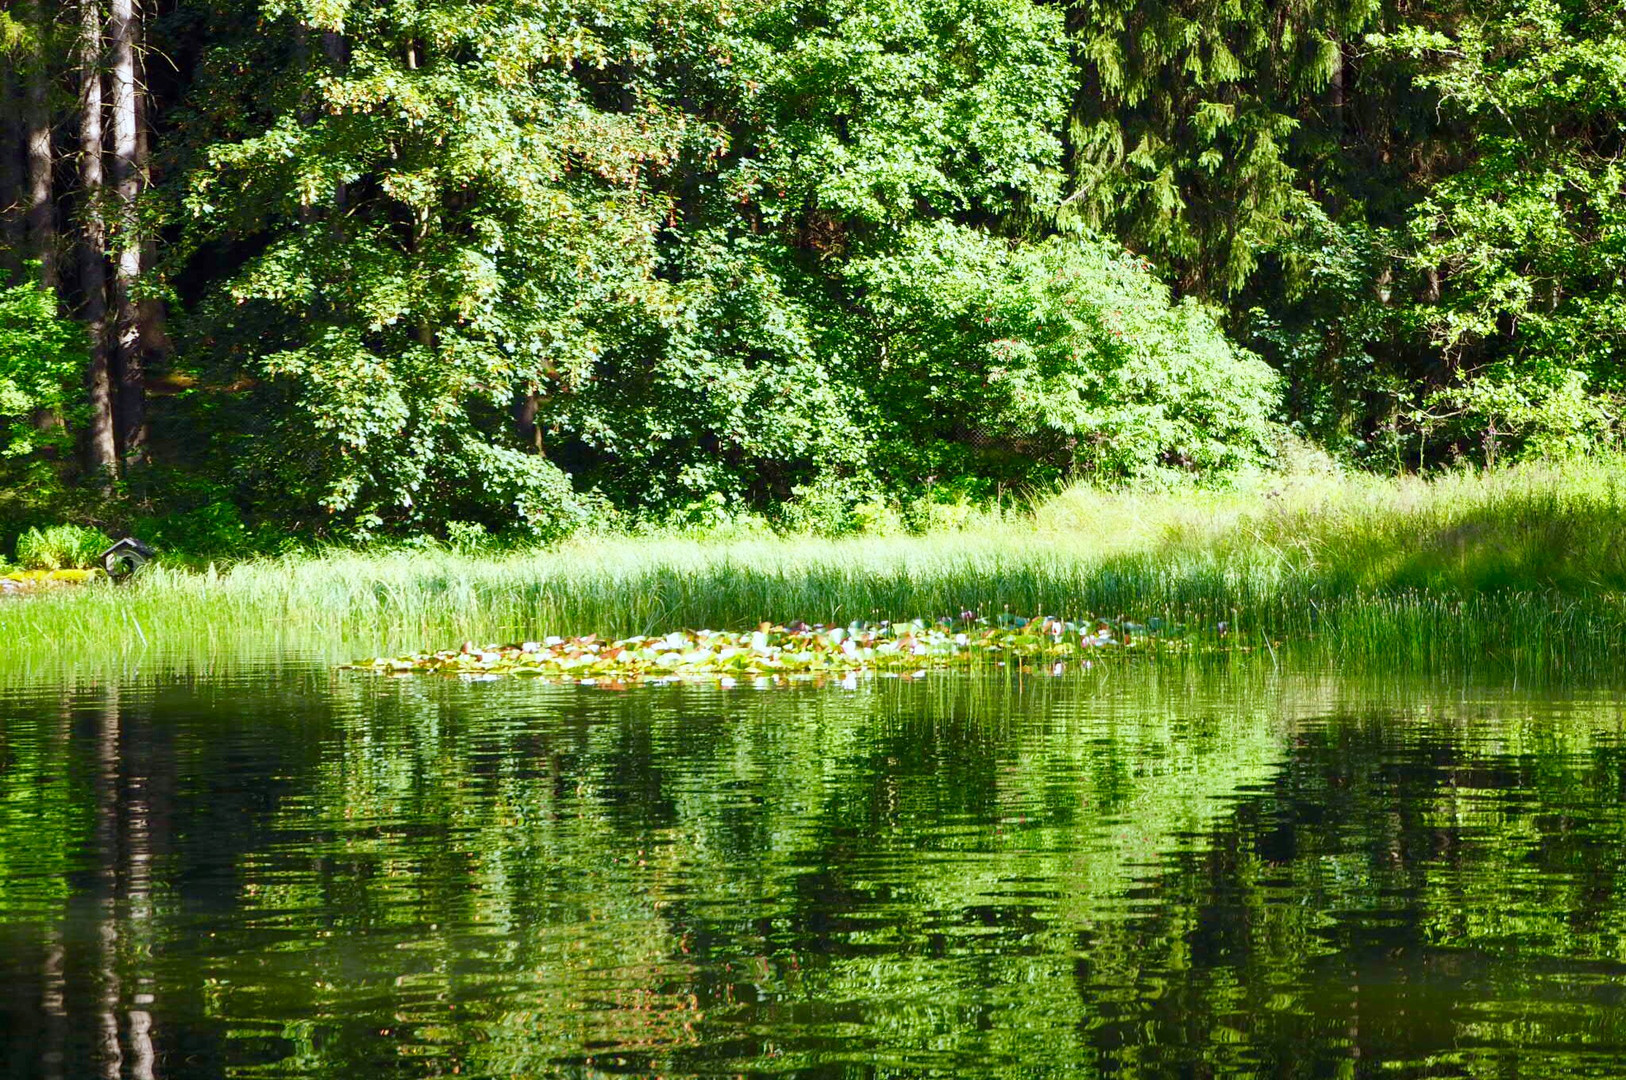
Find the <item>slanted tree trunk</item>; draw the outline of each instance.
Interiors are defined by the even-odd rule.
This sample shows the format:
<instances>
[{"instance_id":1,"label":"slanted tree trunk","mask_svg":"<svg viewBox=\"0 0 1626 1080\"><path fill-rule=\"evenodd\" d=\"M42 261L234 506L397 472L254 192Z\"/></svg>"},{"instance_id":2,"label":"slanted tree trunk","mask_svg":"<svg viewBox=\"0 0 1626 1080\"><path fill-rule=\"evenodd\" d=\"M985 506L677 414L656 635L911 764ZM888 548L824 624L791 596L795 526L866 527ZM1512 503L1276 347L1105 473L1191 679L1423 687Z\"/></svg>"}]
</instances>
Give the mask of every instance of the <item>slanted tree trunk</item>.
<instances>
[{"instance_id":1,"label":"slanted tree trunk","mask_svg":"<svg viewBox=\"0 0 1626 1080\"><path fill-rule=\"evenodd\" d=\"M118 223L114 238L114 353L117 377L116 412L119 446L125 469L144 463L146 455L145 376L141 343L140 311L136 297L141 271L141 244L136 213L141 181L137 128L135 41L136 10L133 0L111 0L108 39L112 55L111 108L113 126L112 169Z\"/></svg>"},{"instance_id":2,"label":"slanted tree trunk","mask_svg":"<svg viewBox=\"0 0 1626 1080\"><path fill-rule=\"evenodd\" d=\"M115 437L113 363L107 329L107 279L104 204L102 50L103 46L102 0L80 0L80 82L79 105L80 177L83 202L80 236L80 286L84 299L81 314L90 339L90 357L86 378L90 409L86 451L88 471L105 488L116 477L118 462Z\"/></svg>"},{"instance_id":3,"label":"slanted tree trunk","mask_svg":"<svg viewBox=\"0 0 1626 1080\"><path fill-rule=\"evenodd\" d=\"M58 283L56 248L55 208L52 197L53 155L49 94L50 84L48 65L49 51L46 41L49 24L42 0L28 0L23 10L35 38L23 74L25 85L24 119L27 157L27 235L29 255L41 262L40 281L45 288L56 290Z\"/></svg>"}]
</instances>

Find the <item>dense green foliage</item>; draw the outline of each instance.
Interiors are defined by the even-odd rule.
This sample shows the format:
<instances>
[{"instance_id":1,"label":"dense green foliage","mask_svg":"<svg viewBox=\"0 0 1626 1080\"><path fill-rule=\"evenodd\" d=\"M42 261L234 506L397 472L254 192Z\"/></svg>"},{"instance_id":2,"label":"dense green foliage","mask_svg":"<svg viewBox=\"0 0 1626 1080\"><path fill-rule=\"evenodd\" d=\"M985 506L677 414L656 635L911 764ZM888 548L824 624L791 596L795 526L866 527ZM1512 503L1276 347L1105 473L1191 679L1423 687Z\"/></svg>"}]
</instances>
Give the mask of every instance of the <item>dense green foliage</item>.
<instances>
[{"instance_id":1,"label":"dense green foliage","mask_svg":"<svg viewBox=\"0 0 1626 1080\"><path fill-rule=\"evenodd\" d=\"M97 530L69 525L57 525L41 529L31 527L18 537L15 551L17 563L28 570L88 569L99 565L97 559L112 543L111 539Z\"/></svg>"},{"instance_id":2,"label":"dense green foliage","mask_svg":"<svg viewBox=\"0 0 1626 1080\"><path fill-rule=\"evenodd\" d=\"M84 365L84 342L78 326L57 316L52 295L30 283L0 286L0 470L44 450L59 450L65 441L59 419L77 404L73 388Z\"/></svg>"},{"instance_id":3,"label":"dense green foliage","mask_svg":"<svg viewBox=\"0 0 1626 1080\"><path fill-rule=\"evenodd\" d=\"M839 533L934 503L973 503L1072 479L1144 485L1223 485L1272 462L1290 429L1346 459L1390 469L1585 451L1617 442L1626 338L1625 14L1608 0L1254 3L989 0L567 0L165 0L140 14L131 84L119 59L124 25L84 0L77 11L22 4L3 23L2 255L36 273L92 331L80 354L38 290L11 291L0 360L7 453L45 467L85 518L169 530L199 514L241 551L278 531L337 538L390 532L554 538L608 519L699 521L752 516ZM72 129L108 159L73 158ZM123 484L104 487L116 442Z\"/></svg>"},{"instance_id":4,"label":"dense green foliage","mask_svg":"<svg viewBox=\"0 0 1626 1080\"><path fill-rule=\"evenodd\" d=\"M885 360L874 403L897 438L890 455L944 476L998 474L1001 461L1007 480L1031 480L1037 464L1048 465L1060 476L1087 475L1106 482L1176 475L1222 476L1267 459L1273 449L1270 411L1275 379L1268 366L1226 341L1210 314L1189 300L1175 306L1140 261L1109 244L1060 237L1014 247L947 223L913 232L902 251L859 261L852 269Z\"/></svg>"},{"instance_id":5,"label":"dense green foliage","mask_svg":"<svg viewBox=\"0 0 1626 1080\"><path fill-rule=\"evenodd\" d=\"M1458 376L1430 400L1447 413L1440 422L1496 439L1500 433L1573 451L1612 435L1616 399L1626 387L1626 168L1620 159L1626 148L1626 13L1615 4L1565 2L1469 4L1451 32L1415 24L1372 40L1377 49L1417 61L1419 81L1465 126L1465 167L1441 179L1414 208L1409 222L1415 264L1441 268L1451 282L1438 304L1420 313L1420 320ZM1461 366L1483 358L1482 370Z\"/></svg>"},{"instance_id":6,"label":"dense green foliage","mask_svg":"<svg viewBox=\"0 0 1626 1080\"><path fill-rule=\"evenodd\" d=\"M626 508L680 504L715 493L761 502L830 471L864 473L875 410L862 388L875 371L841 271L849 253L883 254L920 214L996 214L1057 191L1063 48L1058 19L1024 3L955 1L925 5L800 3L734 11L635 3L570 10L523 2L276 9L287 36L266 36L245 4L217 11L206 30L173 190L184 239L171 255L180 280L226 247L254 252L235 273L202 288L185 353L218 383L246 377L254 388L217 408L226 433L219 443L259 502L291 509L318 505L361 527L468 519L556 534L586 512L554 460ZM924 102L934 110L927 138L919 127Z\"/></svg>"}]
</instances>

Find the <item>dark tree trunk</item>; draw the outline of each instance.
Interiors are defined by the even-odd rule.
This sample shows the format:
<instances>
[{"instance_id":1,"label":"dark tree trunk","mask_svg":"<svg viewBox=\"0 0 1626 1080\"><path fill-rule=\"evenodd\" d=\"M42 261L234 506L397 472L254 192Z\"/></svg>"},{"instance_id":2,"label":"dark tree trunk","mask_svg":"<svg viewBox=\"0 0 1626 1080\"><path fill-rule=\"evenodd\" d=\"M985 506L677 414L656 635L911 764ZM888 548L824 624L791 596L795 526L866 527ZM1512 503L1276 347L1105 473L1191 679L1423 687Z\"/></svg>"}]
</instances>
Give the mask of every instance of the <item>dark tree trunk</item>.
<instances>
[{"instance_id":1,"label":"dark tree trunk","mask_svg":"<svg viewBox=\"0 0 1626 1080\"><path fill-rule=\"evenodd\" d=\"M1343 42L1338 42L1334 65L1329 78L1329 101L1332 111L1331 121L1335 131L1341 133L1345 124L1344 113L1346 102L1346 47Z\"/></svg>"},{"instance_id":2,"label":"dark tree trunk","mask_svg":"<svg viewBox=\"0 0 1626 1080\"><path fill-rule=\"evenodd\" d=\"M102 0L80 0L80 82L79 105L80 176L82 199L79 272L83 304L81 312L90 340L90 358L86 378L90 409L86 451L88 471L104 487L116 476L118 463L115 436L113 367L107 328L107 279L104 207L102 48Z\"/></svg>"},{"instance_id":3,"label":"dark tree trunk","mask_svg":"<svg viewBox=\"0 0 1626 1080\"><path fill-rule=\"evenodd\" d=\"M517 391L512 404L512 413L516 435L521 444L540 454L544 452L544 447L541 428L536 421L542 399L540 394L533 391Z\"/></svg>"},{"instance_id":4,"label":"dark tree trunk","mask_svg":"<svg viewBox=\"0 0 1626 1080\"><path fill-rule=\"evenodd\" d=\"M40 281L44 287L55 290L58 284L55 217L53 194L53 154L49 95L50 81L48 66L49 50L45 42L49 25L42 0L29 0L23 11L36 37L37 46L27 60L24 76L25 87L24 122L26 133L27 175L27 235L29 255L41 262Z\"/></svg>"},{"instance_id":5,"label":"dark tree trunk","mask_svg":"<svg viewBox=\"0 0 1626 1080\"><path fill-rule=\"evenodd\" d=\"M22 93L16 70L7 57L0 57L0 280L4 280L21 267L19 257L24 241L22 210L25 204L25 196L22 163L23 129L20 122L23 111L21 104Z\"/></svg>"}]
</instances>

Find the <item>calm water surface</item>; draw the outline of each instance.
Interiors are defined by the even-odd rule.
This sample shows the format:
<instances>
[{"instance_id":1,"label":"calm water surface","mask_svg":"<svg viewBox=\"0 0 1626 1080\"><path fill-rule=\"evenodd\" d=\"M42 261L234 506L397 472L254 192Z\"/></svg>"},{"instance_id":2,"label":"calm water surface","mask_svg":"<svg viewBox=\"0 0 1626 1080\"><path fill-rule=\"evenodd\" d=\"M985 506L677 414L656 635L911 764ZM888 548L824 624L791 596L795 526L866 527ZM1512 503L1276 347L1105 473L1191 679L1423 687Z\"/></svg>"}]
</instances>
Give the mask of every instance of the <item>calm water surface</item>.
<instances>
[{"instance_id":1,"label":"calm water surface","mask_svg":"<svg viewBox=\"0 0 1626 1080\"><path fill-rule=\"evenodd\" d=\"M1626 1075L1626 771L1622 710L1612 694L1149 667L1027 680L957 676L771 691L669 687L624 692L335 674L320 666L284 665L212 675L161 675L14 686L0 695L0 1074L7 1078L784 1076L846 1078L950 1076L1573 1077Z\"/></svg>"}]
</instances>

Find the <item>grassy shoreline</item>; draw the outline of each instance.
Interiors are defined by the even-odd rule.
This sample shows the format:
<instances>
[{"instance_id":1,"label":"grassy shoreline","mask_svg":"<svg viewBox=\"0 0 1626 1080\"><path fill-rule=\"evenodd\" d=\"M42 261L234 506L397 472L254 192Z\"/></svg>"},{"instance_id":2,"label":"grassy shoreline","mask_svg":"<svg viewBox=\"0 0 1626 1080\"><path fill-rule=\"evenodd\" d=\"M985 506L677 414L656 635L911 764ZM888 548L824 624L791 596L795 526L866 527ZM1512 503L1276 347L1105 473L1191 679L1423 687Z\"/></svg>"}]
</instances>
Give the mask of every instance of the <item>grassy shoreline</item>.
<instances>
[{"instance_id":1,"label":"grassy shoreline","mask_svg":"<svg viewBox=\"0 0 1626 1080\"><path fill-rule=\"evenodd\" d=\"M1626 669L1626 461L1606 459L1426 481L1325 475L1277 478L1237 492L1136 495L1071 489L1021 514L973 516L962 529L915 537L582 538L559 547L481 556L439 551L348 552L248 561L215 573L154 566L131 586L70 589L0 603L0 638L13 645L0 667L15 674L73 666L294 654L330 659L558 633L655 633L680 628L741 629L765 620L840 623L937 616L963 610L1162 619L1208 629L1227 622L1226 645L1344 666L1425 668L1493 667L1534 675L1604 678Z\"/></svg>"}]
</instances>

